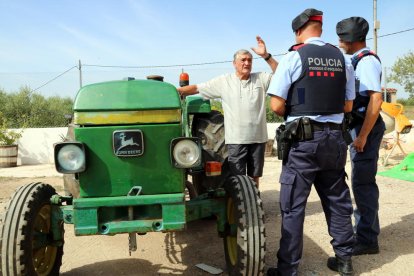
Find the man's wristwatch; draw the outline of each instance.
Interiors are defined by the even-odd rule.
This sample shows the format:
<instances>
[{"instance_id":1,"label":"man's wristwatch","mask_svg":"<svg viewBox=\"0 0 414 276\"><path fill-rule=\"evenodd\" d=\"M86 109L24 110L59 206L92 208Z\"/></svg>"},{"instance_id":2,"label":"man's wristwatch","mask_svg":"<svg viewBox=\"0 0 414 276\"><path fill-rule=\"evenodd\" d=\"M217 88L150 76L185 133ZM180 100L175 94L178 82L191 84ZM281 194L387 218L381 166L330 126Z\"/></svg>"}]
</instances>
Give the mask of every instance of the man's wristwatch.
<instances>
[{"instance_id":1,"label":"man's wristwatch","mask_svg":"<svg viewBox=\"0 0 414 276\"><path fill-rule=\"evenodd\" d=\"M263 59L266 61L268 61L272 56L269 52L268 55L266 58Z\"/></svg>"}]
</instances>

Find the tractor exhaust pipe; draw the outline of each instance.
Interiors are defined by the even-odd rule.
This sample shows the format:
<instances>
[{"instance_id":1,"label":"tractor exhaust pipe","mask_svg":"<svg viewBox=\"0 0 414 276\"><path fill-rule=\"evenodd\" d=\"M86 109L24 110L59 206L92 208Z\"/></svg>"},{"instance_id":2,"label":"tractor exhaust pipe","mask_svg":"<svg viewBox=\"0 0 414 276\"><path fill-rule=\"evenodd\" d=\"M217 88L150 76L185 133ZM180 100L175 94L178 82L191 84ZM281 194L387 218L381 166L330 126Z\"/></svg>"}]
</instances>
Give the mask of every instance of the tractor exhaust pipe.
<instances>
[{"instance_id":1,"label":"tractor exhaust pipe","mask_svg":"<svg viewBox=\"0 0 414 276\"><path fill-rule=\"evenodd\" d=\"M159 75L151 75L147 76L147 79L150 80L155 80L163 82L164 77Z\"/></svg>"}]
</instances>

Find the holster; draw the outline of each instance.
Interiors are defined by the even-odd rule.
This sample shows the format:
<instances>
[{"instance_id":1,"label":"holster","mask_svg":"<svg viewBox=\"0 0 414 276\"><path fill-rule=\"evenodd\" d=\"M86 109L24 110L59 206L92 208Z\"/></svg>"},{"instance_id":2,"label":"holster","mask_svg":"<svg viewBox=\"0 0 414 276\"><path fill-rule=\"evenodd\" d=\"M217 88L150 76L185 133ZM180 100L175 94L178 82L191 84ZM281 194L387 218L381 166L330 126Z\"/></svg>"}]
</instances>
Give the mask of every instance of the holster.
<instances>
[{"instance_id":1,"label":"holster","mask_svg":"<svg viewBox=\"0 0 414 276\"><path fill-rule=\"evenodd\" d=\"M365 118L365 113L356 111L351 111L353 112L347 113L345 115L344 120L346 120L349 129L355 128L355 126L364 124L363 123ZM348 117L348 118L345 117L349 116Z\"/></svg>"},{"instance_id":2,"label":"holster","mask_svg":"<svg viewBox=\"0 0 414 276\"><path fill-rule=\"evenodd\" d=\"M292 142L292 138L290 133L291 132L286 129L286 125L285 124L281 124L276 130L277 153L278 159L283 161L285 163L287 159Z\"/></svg>"},{"instance_id":3,"label":"holster","mask_svg":"<svg viewBox=\"0 0 414 276\"><path fill-rule=\"evenodd\" d=\"M347 145L350 145L353 141L352 137L350 133L351 127L353 126L353 122L354 118L353 119L352 113L345 113L344 115L344 119L342 125L342 134L345 141Z\"/></svg>"},{"instance_id":4,"label":"holster","mask_svg":"<svg viewBox=\"0 0 414 276\"><path fill-rule=\"evenodd\" d=\"M276 137L278 157L279 160L283 160L283 162L286 162L289 152L293 142L303 140L305 136L307 140L308 139L312 139L313 135L311 127L309 118L304 118L309 120L303 123L301 118L288 123L287 124L283 124L278 127L276 131Z\"/></svg>"},{"instance_id":5,"label":"holster","mask_svg":"<svg viewBox=\"0 0 414 276\"><path fill-rule=\"evenodd\" d=\"M312 140L313 138L313 131L310 118L306 117L302 117L302 118L296 120L298 125L295 137L297 141L305 141Z\"/></svg>"}]
</instances>

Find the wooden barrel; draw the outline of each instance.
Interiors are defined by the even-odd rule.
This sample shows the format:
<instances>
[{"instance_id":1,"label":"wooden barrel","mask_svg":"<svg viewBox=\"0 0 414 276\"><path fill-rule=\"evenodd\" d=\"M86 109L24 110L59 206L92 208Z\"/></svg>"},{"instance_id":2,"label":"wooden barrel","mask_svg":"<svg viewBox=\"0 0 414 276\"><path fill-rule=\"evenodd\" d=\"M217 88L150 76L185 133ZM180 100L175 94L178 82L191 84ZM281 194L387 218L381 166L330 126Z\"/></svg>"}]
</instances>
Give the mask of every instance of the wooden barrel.
<instances>
[{"instance_id":1,"label":"wooden barrel","mask_svg":"<svg viewBox=\"0 0 414 276\"><path fill-rule=\"evenodd\" d=\"M18 149L18 145L0 145L0 168L12 167L16 167L17 165Z\"/></svg>"}]
</instances>

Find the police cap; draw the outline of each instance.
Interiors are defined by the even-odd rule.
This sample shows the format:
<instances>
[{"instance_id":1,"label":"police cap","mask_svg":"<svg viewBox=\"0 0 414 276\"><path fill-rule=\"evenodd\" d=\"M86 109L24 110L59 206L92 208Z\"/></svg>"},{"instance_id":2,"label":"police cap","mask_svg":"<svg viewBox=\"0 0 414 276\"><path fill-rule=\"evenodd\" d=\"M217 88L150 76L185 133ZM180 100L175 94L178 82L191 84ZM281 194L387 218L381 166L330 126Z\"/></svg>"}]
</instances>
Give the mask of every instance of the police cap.
<instances>
[{"instance_id":1,"label":"police cap","mask_svg":"<svg viewBox=\"0 0 414 276\"><path fill-rule=\"evenodd\" d=\"M365 41L367 33L368 33L369 29L369 25L368 23L364 18L360 17L351 17L343 20L337 23L336 28L336 30L337 34L342 41L348 42Z\"/></svg>"},{"instance_id":2,"label":"police cap","mask_svg":"<svg viewBox=\"0 0 414 276\"><path fill-rule=\"evenodd\" d=\"M292 20L292 28L294 32L295 32L302 27L309 21L317 21L322 23L322 18L323 12L312 8L309 8L304 11Z\"/></svg>"}]
</instances>

